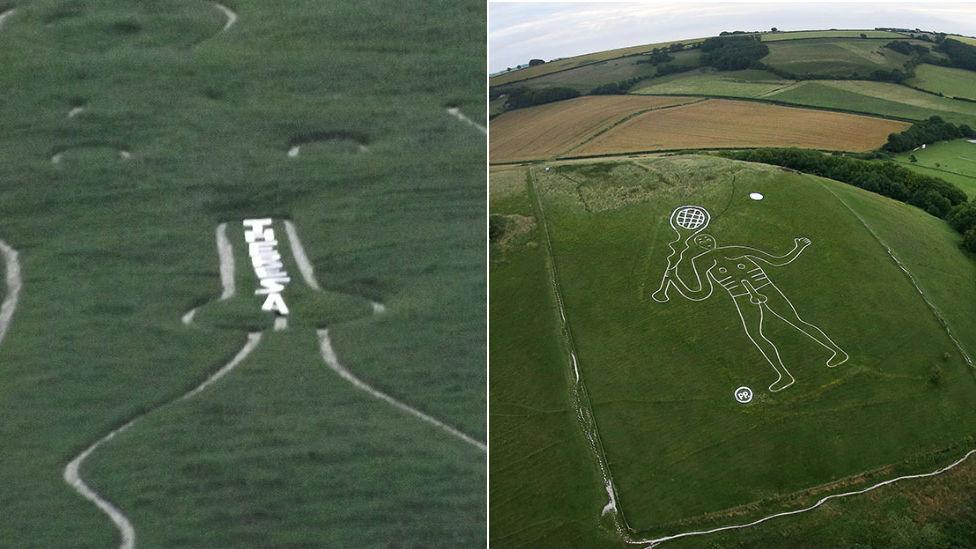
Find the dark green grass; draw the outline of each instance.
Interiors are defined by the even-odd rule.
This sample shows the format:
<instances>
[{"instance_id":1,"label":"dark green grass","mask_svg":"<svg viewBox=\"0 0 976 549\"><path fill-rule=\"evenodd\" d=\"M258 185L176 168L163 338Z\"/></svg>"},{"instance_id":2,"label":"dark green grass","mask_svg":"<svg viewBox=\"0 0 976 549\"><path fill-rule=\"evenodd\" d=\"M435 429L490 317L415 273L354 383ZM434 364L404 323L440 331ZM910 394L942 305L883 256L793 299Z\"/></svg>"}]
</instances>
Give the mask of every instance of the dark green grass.
<instances>
[{"instance_id":1,"label":"dark green grass","mask_svg":"<svg viewBox=\"0 0 976 549\"><path fill-rule=\"evenodd\" d=\"M484 137L443 112L455 104L474 120L483 120L484 8L476 3L435 3L409 10L389 1L348 4L233 2L241 18L229 32L217 35L224 18L205 2L157 3L138 8L91 1L73 15L56 2L23 3L0 31L3 93L0 103L0 236L20 251L26 285L11 329L0 350L0 485L0 547L107 547L116 543L116 532L106 517L61 481L63 466L87 445L133 416L188 391L239 350L247 327L213 305L192 329L180 325L180 314L220 295L213 231L217 223L264 215L294 219L326 294L306 297L293 271L295 305L311 312L290 333L270 335L263 350L197 402L162 410L94 454L83 469L84 478L129 515L146 547L479 546L484 540L484 457L479 452L356 391L324 369L310 324L329 323L339 358L362 379L478 438L484 438ZM294 137L326 130L367 135L369 153L319 150L288 159L286 149ZM98 145L126 146L134 158L123 163ZM367 314L365 298L383 302L389 310L383 318ZM57 167L48 158L61 149L94 145L95 149L71 150ZM83 102L87 112L69 121L67 109ZM131 20L140 24L113 30L103 25Z\"/></svg>"},{"instance_id":2,"label":"dark green grass","mask_svg":"<svg viewBox=\"0 0 976 549\"><path fill-rule=\"evenodd\" d=\"M973 377L935 318L880 245L825 185L849 202L899 254L970 350L976 345L967 312L972 301L973 262L958 249L958 238L940 221L920 211L838 183L747 165L691 157L648 161L645 180L633 179L636 167L584 167L563 173L536 171L550 223L569 319L573 326L581 367L619 491L622 510L634 528L658 535L738 522L811 503L837 487L812 495L802 490L869 471L873 474L842 484L847 489L907 472L928 471L959 457L972 433L972 407L976 400ZM649 254L672 237L666 221L672 207L689 202L706 205L715 215L731 203L731 207L712 222L720 242L738 242L786 252L795 236L810 236L815 244L790 266L768 270L805 317L819 324L853 355L850 362L832 371L824 367L820 349L801 339L785 339L781 349L798 382L781 393L767 393L774 375L743 334L732 306L722 293L705 303L691 304L677 298L662 306L645 299L660 279L662 256ZM757 402L745 408L732 402L732 390L743 383L757 391ZM774 526L753 545L802 546L802 538L776 539ZM935 366L946 374L939 387L928 380ZM745 504L734 516L703 514ZM744 196L755 190L767 195L761 203ZM689 548L712 542L703 538L687 542ZM501 323L518 322L496 310ZM731 195L731 175L736 175L735 195ZM954 300L951 288L965 292ZM590 507L604 503L599 495Z\"/></svg>"}]
</instances>

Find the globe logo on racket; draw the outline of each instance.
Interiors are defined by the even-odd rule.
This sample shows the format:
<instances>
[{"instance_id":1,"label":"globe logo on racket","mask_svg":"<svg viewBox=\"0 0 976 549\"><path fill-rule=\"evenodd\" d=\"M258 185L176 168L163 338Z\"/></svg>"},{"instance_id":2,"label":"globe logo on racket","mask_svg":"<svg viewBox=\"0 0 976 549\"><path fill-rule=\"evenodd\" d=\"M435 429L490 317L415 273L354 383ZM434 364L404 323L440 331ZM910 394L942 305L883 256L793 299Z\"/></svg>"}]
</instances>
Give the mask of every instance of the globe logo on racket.
<instances>
[{"instance_id":1,"label":"globe logo on racket","mask_svg":"<svg viewBox=\"0 0 976 549\"><path fill-rule=\"evenodd\" d=\"M708 212L702 208L694 206L687 206L676 210L674 220L674 224L684 229L693 230L699 229L708 224L709 218Z\"/></svg>"}]
</instances>

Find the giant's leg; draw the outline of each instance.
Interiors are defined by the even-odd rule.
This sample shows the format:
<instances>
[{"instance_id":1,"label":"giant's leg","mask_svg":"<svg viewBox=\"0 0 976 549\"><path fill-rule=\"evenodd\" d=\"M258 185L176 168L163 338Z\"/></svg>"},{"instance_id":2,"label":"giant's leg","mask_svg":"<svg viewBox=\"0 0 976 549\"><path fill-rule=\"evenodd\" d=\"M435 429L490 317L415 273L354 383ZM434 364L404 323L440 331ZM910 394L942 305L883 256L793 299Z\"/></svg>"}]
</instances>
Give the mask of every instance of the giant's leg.
<instances>
[{"instance_id":1,"label":"giant's leg","mask_svg":"<svg viewBox=\"0 0 976 549\"><path fill-rule=\"evenodd\" d=\"M773 283L760 290L768 298L767 305L771 312L808 337L832 352L832 356L826 362L827 367L834 367L844 363L849 359L849 355L817 326L802 319L790 301Z\"/></svg>"},{"instance_id":2,"label":"giant's leg","mask_svg":"<svg viewBox=\"0 0 976 549\"><path fill-rule=\"evenodd\" d=\"M765 305L751 303L748 295L735 297L734 299L745 333L758 349L777 375L777 379L768 387L771 392L777 392L793 384L795 380L783 364L777 346L763 334L763 323L765 319L766 311Z\"/></svg>"}]
</instances>

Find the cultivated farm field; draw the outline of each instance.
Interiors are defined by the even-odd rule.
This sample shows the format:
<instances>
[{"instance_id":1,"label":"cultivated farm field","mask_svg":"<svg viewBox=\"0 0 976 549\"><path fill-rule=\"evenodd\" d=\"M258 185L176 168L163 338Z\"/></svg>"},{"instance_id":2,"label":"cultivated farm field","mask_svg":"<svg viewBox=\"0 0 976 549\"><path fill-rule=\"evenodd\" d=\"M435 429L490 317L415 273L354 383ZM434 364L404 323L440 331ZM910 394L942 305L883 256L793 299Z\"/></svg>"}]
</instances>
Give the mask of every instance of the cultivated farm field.
<instances>
[{"instance_id":1,"label":"cultivated farm field","mask_svg":"<svg viewBox=\"0 0 976 549\"><path fill-rule=\"evenodd\" d=\"M236 548L359 547L480 547L485 539L485 386L484 133L449 113L450 108L483 125L486 115L483 98L485 24L483 2L459 2L405 10L397 3L377 0L353 3L233 1L66 2L44 1L2 3L0 97L0 240L16 250L23 284L0 353L0 547L58 549L121 547ZM259 281L243 234L242 219L271 217L290 282L282 294L293 308L286 322L260 310ZM6 302L12 285L0 283L0 297Z\"/></svg>"},{"instance_id":2,"label":"cultivated farm field","mask_svg":"<svg viewBox=\"0 0 976 549\"><path fill-rule=\"evenodd\" d=\"M682 105L701 100L700 98L677 97L605 96L589 96L508 112L492 119L490 126L492 137L490 144L490 158L493 163L508 162L553 157L564 153L628 118L643 112Z\"/></svg>"},{"instance_id":3,"label":"cultivated farm field","mask_svg":"<svg viewBox=\"0 0 976 549\"><path fill-rule=\"evenodd\" d=\"M849 151L869 151L882 145L889 134L907 129L908 124L896 121L842 113L779 106L753 102L711 99L677 108L653 111L628 119L585 144L568 152L568 155L587 156L660 150L771 147L777 146Z\"/></svg>"}]
</instances>

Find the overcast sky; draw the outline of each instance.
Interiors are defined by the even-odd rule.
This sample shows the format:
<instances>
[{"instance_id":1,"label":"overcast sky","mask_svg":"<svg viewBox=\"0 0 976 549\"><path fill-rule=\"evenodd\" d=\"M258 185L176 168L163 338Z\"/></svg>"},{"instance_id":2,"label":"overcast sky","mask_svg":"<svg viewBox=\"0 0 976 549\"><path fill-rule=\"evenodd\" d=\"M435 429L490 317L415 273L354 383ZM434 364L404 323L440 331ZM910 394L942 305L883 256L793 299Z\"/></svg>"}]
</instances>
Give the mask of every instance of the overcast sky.
<instances>
[{"instance_id":1,"label":"overcast sky","mask_svg":"<svg viewBox=\"0 0 976 549\"><path fill-rule=\"evenodd\" d=\"M767 30L774 26L781 30L864 28L886 27L915 28L976 36L976 3L928 3L924 2L884 3L700 3L675 0L671 2L489 2L489 70L494 72L525 63L532 58L553 59L627 46L715 35L724 30Z\"/></svg>"}]
</instances>

